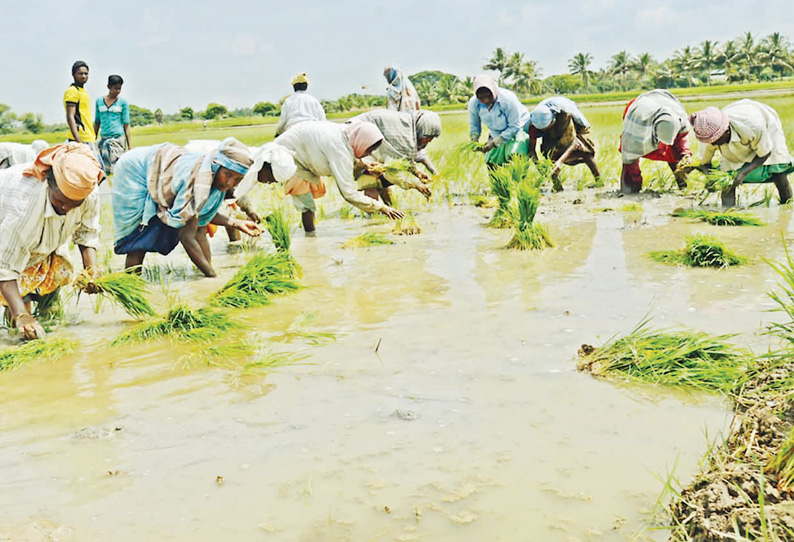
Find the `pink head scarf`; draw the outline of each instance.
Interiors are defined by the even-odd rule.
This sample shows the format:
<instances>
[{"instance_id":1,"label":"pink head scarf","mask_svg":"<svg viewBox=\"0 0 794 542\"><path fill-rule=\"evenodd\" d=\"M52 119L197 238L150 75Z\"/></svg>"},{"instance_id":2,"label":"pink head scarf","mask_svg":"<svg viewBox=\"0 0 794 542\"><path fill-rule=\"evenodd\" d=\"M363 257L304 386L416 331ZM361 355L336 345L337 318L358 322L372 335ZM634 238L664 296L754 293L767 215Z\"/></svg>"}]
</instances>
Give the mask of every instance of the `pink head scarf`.
<instances>
[{"instance_id":1,"label":"pink head scarf","mask_svg":"<svg viewBox=\"0 0 794 542\"><path fill-rule=\"evenodd\" d=\"M357 159L366 156L368 150L375 144L384 140L384 136L375 124L368 122L350 122L345 127L345 133Z\"/></svg>"},{"instance_id":2,"label":"pink head scarf","mask_svg":"<svg viewBox=\"0 0 794 542\"><path fill-rule=\"evenodd\" d=\"M729 117L725 112L715 107L708 107L692 114L689 119L696 137L700 141L704 143L711 144L718 140L729 128Z\"/></svg>"},{"instance_id":3,"label":"pink head scarf","mask_svg":"<svg viewBox=\"0 0 794 542\"><path fill-rule=\"evenodd\" d=\"M479 89L484 88L490 91L494 99L496 99L498 95L498 85L490 76L483 74L474 77L473 84L475 95Z\"/></svg>"}]
</instances>

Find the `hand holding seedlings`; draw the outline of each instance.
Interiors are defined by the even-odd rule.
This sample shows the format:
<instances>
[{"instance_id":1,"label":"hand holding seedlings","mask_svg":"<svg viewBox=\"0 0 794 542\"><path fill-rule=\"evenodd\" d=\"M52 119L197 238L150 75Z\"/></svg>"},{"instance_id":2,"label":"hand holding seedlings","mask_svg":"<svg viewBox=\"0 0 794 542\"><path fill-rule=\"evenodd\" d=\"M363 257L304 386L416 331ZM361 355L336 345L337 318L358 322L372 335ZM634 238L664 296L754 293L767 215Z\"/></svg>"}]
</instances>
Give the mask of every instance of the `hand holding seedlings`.
<instances>
[{"instance_id":1,"label":"hand holding seedlings","mask_svg":"<svg viewBox=\"0 0 794 542\"><path fill-rule=\"evenodd\" d=\"M265 230L255 222L250 220L245 221L235 221L234 227L240 231L250 236L255 237L259 235Z\"/></svg>"},{"instance_id":2,"label":"hand holding seedlings","mask_svg":"<svg viewBox=\"0 0 794 542\"><path fill-rule=\"evenodd\" d=\"M398 210L388 206L385 206L380 212L392 220L399 220L404 218L404 213Z\"/></svg>"},{"instance_id":3,"label":"hand holding seedlings","mask_svg":"<svg viewBox=\"0 0 794 542\"><path fill-rule=\"evenodd\" d=\"M41 325L30 313L23 313L16 317L16 325L23 338L27 340L44 339L46 335L44 328Z\"/></svg>"}]
</instances>

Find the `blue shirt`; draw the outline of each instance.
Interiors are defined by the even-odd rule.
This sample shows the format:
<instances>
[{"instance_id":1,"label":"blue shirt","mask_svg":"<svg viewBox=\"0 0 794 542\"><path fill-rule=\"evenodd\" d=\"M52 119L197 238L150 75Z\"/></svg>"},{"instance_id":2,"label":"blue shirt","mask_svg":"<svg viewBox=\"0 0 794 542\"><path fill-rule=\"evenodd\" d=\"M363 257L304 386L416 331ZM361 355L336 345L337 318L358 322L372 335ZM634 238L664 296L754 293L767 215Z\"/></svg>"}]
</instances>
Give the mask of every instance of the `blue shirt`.
<instances>
[{"instance_id":1,"label":"blue shirt","mask_svg":"<svg viewBox=\"0 0 794 542\"><path fill-rule=\"evenodd\" d=\"M157 205L149 194L147 179L147 174L156 153L163 144L147 147L139 147L126 152L118 161L114 172L113 189L114 243L131 234L139 226L148 224L151 219L157 215ZM196 163L204 159L206 155L198 152L189 152L179 157L174 167L172 187L177 196L163 223L177 229L185 225L184 219L174 211L183 207L188 195L188 181ZM213 188L207 200L200 208L197 217L199 226L206 226L215 216L223 202L225 193Z\"/></svg>"},{"instance_id":2,"label":"blue shirt","mask_svg":"<svg viewBox=\"0 0 794 542\"><path fill-rule=\"evenodd\" d=\"M563 112L569 114L572 118L575 124L581 127L588 127L591 125L575 103L568 98L561 96L554 96L543 100L537 105L546 105L554 113L556 119L556 113Z\"/></svg>"},{"instance_id":3,"label":"blue shirt","mask_svg":"<svg viewBox=\"0 0 794 542\"><path fill-rule=\"evenodd\" d=\"M102 138L116 138L124 135L124 125L130 125L130 118L128 102L122 98L117 98L116 102L109 107L105 104L104 97L100 97L96 99L95 115L95 119L100 122L100 130Z\"/></svg>"},{"instance_id":4,"label":"blue shirt","mask_svg":"<svg viewBox=\"0 0 794 542\"><path fill-rule=\"evenodd\" d=\"M478 140L481 134L483 122L487 127L492 138L499 139L498 144L513 140L517 134L530 121L530 113L513 92L507 89L499 88L497 97L490 109L474 96L469 100L468 105L470 128L470 135L472 140Z\"/></svg>"}]
</instances>

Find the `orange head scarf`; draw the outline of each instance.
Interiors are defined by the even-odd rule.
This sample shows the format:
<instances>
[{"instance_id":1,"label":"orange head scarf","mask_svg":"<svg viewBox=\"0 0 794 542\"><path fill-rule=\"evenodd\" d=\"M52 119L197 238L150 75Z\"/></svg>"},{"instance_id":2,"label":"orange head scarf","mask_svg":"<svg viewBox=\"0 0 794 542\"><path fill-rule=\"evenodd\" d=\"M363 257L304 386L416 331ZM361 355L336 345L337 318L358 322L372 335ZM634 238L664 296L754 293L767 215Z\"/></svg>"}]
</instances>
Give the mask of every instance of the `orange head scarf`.
<instances>
[{"instance_id":1,"label":"orange head scarf","mask_svg":"<svg viewBox=\"0 0 794 542\"><path fill-rule=\"evenodd\" d=\"M43 182L46 180L48 171L52 170L57 185L62 194L71 200L80 201L88 197L104 176L101 166L89 148L85 144L71 142L54 146L44 150L37 156L33 164L24 170L23 174L30 177L34 177Z\"/></svg>"},{"instance_id":2,"label":"orange head scarf","mask_svg":"<svg viewBox=\"0 0 794 542\"><path fill-rule=\"evenodd\" d=\"M345 133L356 158L363 158L372 146L385 139L383 135L375 124L368 122L351 122L345 126Z\"/></svg>"}]
</instances>

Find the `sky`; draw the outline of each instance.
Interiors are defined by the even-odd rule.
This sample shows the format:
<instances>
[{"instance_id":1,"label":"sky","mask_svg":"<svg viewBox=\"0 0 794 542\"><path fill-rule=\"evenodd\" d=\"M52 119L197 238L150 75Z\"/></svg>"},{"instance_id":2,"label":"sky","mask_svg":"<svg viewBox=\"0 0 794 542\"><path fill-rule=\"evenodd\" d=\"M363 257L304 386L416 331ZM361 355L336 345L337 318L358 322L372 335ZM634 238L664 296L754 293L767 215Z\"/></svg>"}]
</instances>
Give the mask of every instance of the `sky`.
<instances>
[{"instance_id":1,"label":"sky","mask_svg":"<svg viewBox=\"0 0 794 542\"><path fill-rule=\"evenodd\" d=\"M464 76L478 74L496 46L523 53L538 62L544 76L566 72L569 58L582 51L594 55L594 69L604 66L612 54L624 49L633 54L649 52L659 60L668 57L676 49L708 39L722 42L750 31L761 37L777 31L794 40L794 23L789 0L745 2L674 0L552 0L480 2L465 0L404 0L400 2L365 1L269 0L138 0L131 2L69 0L4 0L0 12L0 45L6 53L0 72L0 102L10 105L15 113L31 111L43 114L46 123L63 121L62 95L71 82L70 67L77 58L88 62L91 74L86 88L93 99L106 92L107 75L120 74L124 79L123 95L132 104L173 114L186 105L200 110L213 101L231 108L248 107L259 101L277 101L292 91L289 81L296 72L308 72L312 95L332 100L350 92L384 94L383 66L393 62L411 73L436 69Z\"/></svg>"}]
</instances>

